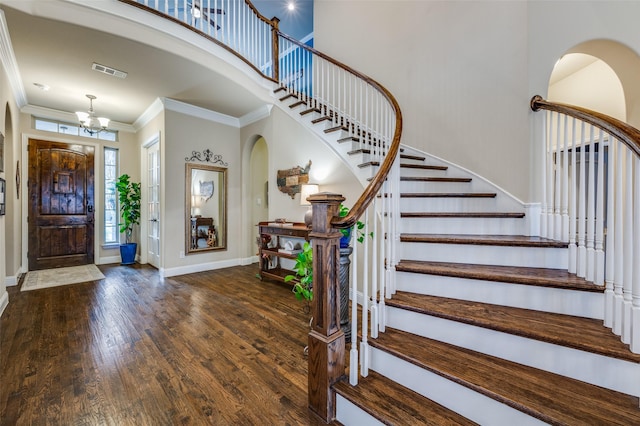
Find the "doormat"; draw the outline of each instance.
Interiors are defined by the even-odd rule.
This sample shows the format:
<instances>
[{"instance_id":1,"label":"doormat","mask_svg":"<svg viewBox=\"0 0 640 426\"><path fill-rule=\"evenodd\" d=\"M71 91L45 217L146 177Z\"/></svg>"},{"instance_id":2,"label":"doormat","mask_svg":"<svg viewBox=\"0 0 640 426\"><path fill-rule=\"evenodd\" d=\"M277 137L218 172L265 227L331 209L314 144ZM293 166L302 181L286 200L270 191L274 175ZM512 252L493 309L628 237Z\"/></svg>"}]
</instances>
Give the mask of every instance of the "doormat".
<instances>
[{"instance_id":1,"label":"doormat","mask_svg":"<svg viewBox=\"0 0 640 426\"><path fill-rule=\"evenodd\" d=\"M104 279L105 277L96 265L87 265L32 271L27 272L26 276L20 291L26 291L72 284L87 282Z\"/></svg>"}]
</instances>

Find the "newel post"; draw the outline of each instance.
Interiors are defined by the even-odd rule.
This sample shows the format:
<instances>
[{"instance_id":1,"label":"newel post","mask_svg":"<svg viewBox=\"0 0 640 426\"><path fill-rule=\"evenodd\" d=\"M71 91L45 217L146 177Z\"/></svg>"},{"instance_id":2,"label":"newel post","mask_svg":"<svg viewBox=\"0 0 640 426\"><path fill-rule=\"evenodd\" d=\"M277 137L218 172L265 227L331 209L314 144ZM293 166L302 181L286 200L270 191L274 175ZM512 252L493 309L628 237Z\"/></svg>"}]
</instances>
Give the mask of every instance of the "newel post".
<instances>
[{"instance_id":1,"label":"newel post","mask_svg":"<svg viewBox=\"0 0 640 426\"><path fill-rule=\"evenodd\" d=\"M272 77L276 82L279 81L279 38L278 36L280 19L274 16L271 21L272 39L272 70L273 74Z\"/></svg>"},{"instance_id":2,"label":"newel post","mask_svg":"<svg viewBox=\"0 0 640 426\"><path fill-rule=\"evenodd\" d=\"M332 227L330 222L333 217L338 215L339 205L346 199L339 194L325 193L317 193L306 199L312 203L313 214L312 231L310 235L313 251L313 278L312 325L308 340L308 394L309 408L327 423L335 419L336 411L336 398L331 386L345 374L345 337L340 325L340 302L339 277L340 261L339 240L342 235L340 231Z\"/></svg>"}]
</instances>

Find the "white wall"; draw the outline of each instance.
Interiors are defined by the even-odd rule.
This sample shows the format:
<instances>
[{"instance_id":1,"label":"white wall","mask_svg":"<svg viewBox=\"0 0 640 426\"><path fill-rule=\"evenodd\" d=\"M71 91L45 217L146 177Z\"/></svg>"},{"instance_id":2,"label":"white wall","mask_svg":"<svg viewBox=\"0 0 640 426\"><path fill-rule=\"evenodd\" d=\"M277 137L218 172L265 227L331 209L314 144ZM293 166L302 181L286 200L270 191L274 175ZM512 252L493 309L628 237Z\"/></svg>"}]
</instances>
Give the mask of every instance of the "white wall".
<instances>
[{"instance_id":1,"label":"white wall","mask_svg":"<svg viewBox=\"0 0 640 426\"><path fill-rule=\"evenodd\" d=\"M640 82L638 78L640 43L637 30L637 18L640 14L640 2L578 1L398 1L316 0L314 14L315 47L374 78L387 87L398 99L405 121L402 141L477 172L526 202L538 201L539 189L535 175L538 169L537 148L533 143L541 126L536 115L528 109L530 98L538 93L546 98L552 67L562 55L588 41L589 51L585 51L606 61L616 72L624 87L628 123L640 128ZM618 48L612 48L611 40L617 41Z\"/></svg>"},{"instance_id":2,"label":"white wall","mask_svg":"<svg viewBox=\"0 0 640 426\"><path fill-rule=\"evenodd\" d=\"M239 136L240 130L235 127L169 110L165 110L165 125L162 168L164 191L163 215L162 224L162 262L166 275L171 275L192 272L198 268L202 270L237 264L240 253L240 218L242 209L241 200L241 169ZM185 158L191 156L192 150L201 152L206 149L222 156L222 160L227 163L227 249L182 255L186 251L187 219L185 212Z\"/></svg>"},{"instance_id":3,"label":"white wall","mask_svg":"<svg viewBox=\"0 0 640 426\"><path fill-rule=\"evenodd\" d=\"M390 90L399 102L404 120L403 143L423 150L466 167L486 177L522 199L527 199L529 166L528 157L528 103L529 99L527 73L527 7L525 2L445 1L380 1L323 0L315 2L314 31L316 48L374 78ZM507 159L512 167L504 167Z\"/></svg>"}]
</instances>

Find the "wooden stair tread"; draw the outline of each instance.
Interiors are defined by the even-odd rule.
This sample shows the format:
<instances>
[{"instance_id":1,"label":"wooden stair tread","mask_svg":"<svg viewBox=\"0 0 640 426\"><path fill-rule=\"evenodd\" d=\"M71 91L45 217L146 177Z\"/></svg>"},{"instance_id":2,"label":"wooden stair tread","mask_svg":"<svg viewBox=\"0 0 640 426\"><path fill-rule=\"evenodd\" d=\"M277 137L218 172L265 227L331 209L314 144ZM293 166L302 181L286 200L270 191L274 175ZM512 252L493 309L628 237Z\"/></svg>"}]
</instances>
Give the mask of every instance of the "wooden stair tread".
<instances>
[{"instance_id":1,"label":"wooden stair tread","mask_svg":"<svg viewBox=\"0 0 640 426\"><path fill-rule=\"evenodd\" d=\"M289 105L289 108L293 109L301 105L306 105L306 101L300 100L297 101Z\"/></svg>"},{"instance_id":2,"label":"wooden stair tread","mask_svg":"<svg viewBox=\"0 0 640 426\"><path fill-rule=\"evenodd\" d=\"M317 124L326 121L330 121L331 119L331 117L325 116L321 116L321 117L314 119L310 122L313 124Z\"/></svg>"},{"instance_id":3,"label":"wooden stair tread","mask_svg":"<svg viewBox=\"0 0 640 426\"><path fill-rule=\"evenodd\" d=\"M448 167L446 166L427 165L423 164L413 164L401 163L400 166L402 168L422 169L431 170L448 170Z\"/></svg>"},{"instance_id":4,"label":"wooden stair tread","mask_svg":"<svg viewBox=\"0 0 640 426\"><path fill-rule=\"evenodd\" d=\"M370 369L368 377L360 377L358 385L354 387L344 380L333 385L336 392L386 425L404 425L415 424L439 426L444 425L475 425L475 423L423 396L401 385Z\"/></svg>"},{"instance_id":5,"label":"wooden stair tread","mask_svg":"<svg viewBox=\"0 0 640 426\"><path fill-rule=\"evenodd\" d=\"M474 192L470 193L400 193L401 198L494 198L498 195L495 193L489 193Z\"/></svg>"},{"instance_id":6,"label":"wooden stair tread","mask_svg":"<svg viewBox=\"0 0 640 426\"><path fill-rule=\"evenodd\" d=\"M325 133L330 133L338 131L349 131L349 128L343 125L339 125L337 126L331 127L324 130Z\"/></svg>"},{"instance_id":7,"label":"wooden stair tread","mask_svg":"<svg viewBox=\"0 0 640 426\"><path fill-rule=\"evenodd\" d=\"M321 110L318 108L310 108L305 110L304 110L300 112L300 115L306 115L310 113L315 113L313 112L321 113Z\"/></svg>"},{"instance_id":8,"label":"wooden stair tread","mask_svg":"<svg viewBox=\"0 0 640 426\"><path fill-rule=\"evenodd\" d=\"M640 354L634 354L619 338L603 325L601 320L573 316L491 304L417 294L398 291L393 298L386 301L386 305L395 307L497 331L536 340L636 363L640 362Z\"/></svg>"},{"instance_id":9,"label":"wooden stair tread","mask_svg":"<svg viewBox=\"0 0 640 426\"><path fill-rule=\"evenodd\" d=\"M602 293L604 288L580 278L566 270L558 269L506 266L469 264L445 262L437 262L413 260L401 260L395 269L400 271L480 280L558 288Z\"/></svg>"},{"instance_id":10,"label":"wooden stair tread","mask_svg":"<svg viewBox=\"0 0 640 426\"><path fill-rule=\"evenodd\" d=\"M442 234L430 234L406 233L400 235L400 242L406 242L429 243L452 244L481 245L500 246L523 247L537 247L568 248L568 243L540 237L534 236L494 235L464 235Z\"/></svg>"},{"instance_id":11,"label":"wooden stair tread","mask_svg":"<svg viewBox=\"0 0 640 426\"><path fill-rule=\"evenodd\" d=\"M408 176L401 176L399 181L410 181L433 182L457 182L466 183L471 182L472 178L464 178L442 177L430 177Z\"/></svg>"},{"instance_id":12,"label":"wooden stair tread","mask_svg":"<svg viewBox=\"0 0 640 426\"><path fill-rule=\"evenodd\" d=\"M414 160L423 161L427 158L426 157L407 154L401 154L400 157L402 159L409 159Z\"/></svg>"},{"instance_id":13,"label":"wooden stair tread","mask_svg":"<svg viewBox=\"0 0 640 426\"><path fill-rule=\"evenodd\" d=\"M623 425L640 424L640 409L638 409L638 398L565 377L459 347L414 335L403 331L387 328L386 332L380 334L379 338L369 340L370 345L393 354L405 360L488 396L550 424L575 425L616 424Z\"/></svg>"},{"instance_id":14,"label":"wooden stair tread","mask_svg":"<svg viewBox=\"0 0 640 426\"><path fill-rule=\"evenodd\" d=\"M515 212L401 212L401 217L406 218L433 218L437 217L446 218L524 218L526 214Z\"/></svg>"}]
</instances>

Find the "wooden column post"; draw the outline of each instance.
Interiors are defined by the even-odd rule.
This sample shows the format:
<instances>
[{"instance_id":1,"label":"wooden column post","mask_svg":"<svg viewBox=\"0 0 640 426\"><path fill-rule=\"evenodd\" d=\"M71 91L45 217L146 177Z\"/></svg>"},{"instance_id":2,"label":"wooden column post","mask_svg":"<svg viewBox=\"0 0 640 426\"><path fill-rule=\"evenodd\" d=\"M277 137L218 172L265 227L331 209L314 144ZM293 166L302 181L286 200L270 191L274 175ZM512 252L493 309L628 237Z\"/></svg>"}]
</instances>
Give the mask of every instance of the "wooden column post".
<instances>
[{"instance_id":1,"label":"wooden column post","mask_svg":"<svg viewBox=\"0 0 640 426\"><path fill-rule=\"evenodd\" d=\"M336 411L336 398L331 386L345 374L345 338L340 326L340 304L339 273L340 263L339 240L342 235L340 231L332 227L330 222L333 216L338 215L339 205L346 199L339 194L325 193L317 193L308 198L312 205L313 216L312 229L309 235L312 241L313 253L313 277L312 326L308 341L308 392L309 408L327 423L335 419Z\"/></svg>"},{"instance_id":2,"label":"wooden column post","mask_svg":"<svg viewBox=\"0 0 640 426\"><path fill-rule=\"evenodd\" d=\"M279 80L279 40L278 36L279 26L279 18L273 17L271 21L272 25L272 77L277 83Z\"/></svg>"}]
</instances>

